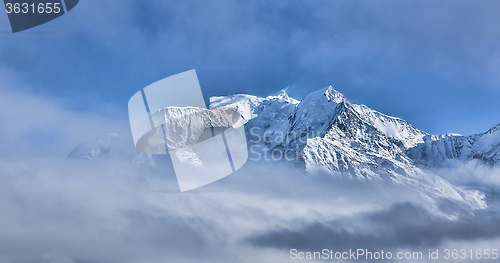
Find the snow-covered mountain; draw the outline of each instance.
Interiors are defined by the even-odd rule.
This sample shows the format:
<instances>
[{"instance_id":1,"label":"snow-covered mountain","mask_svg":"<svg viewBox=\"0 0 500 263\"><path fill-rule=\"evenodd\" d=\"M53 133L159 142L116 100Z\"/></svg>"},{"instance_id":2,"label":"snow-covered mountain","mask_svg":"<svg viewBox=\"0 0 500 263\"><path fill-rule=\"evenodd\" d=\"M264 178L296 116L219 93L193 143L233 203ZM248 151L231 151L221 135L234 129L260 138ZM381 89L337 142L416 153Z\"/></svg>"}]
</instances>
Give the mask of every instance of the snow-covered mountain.
<instances>
[{"instance_id":1,"label":"snow-covered mountain","mask_svg":"<svg viewBox=\"0 0 500 263\"><path fill-rule=\"evenodd\" d=\"M430 163L438 164L455 157L468 156L464 159L481 158L497 164L500 145L500 125L483 134L466 137L455 135L445 135L441 136L431 135L414 127L405 120L380 113L364 105L353 104L343 95L330 86L312 93L300 102L291 98L285 93L264 98L247 95L239 95L210 98L210 108L225 106L237 108L245 119L250 151L255 159L262 159L267 152L269 159L283 159L290 160L310 173L323 173L365 180L382 180L410 186L418 190L421 194L434 200L443 199L452 200L474 209L481 208L485 205L477 192L464 191L434 175L428 170L422 170L419 166Z\"/></svg>"},{"instance_id":2,"label":"snow-covered mountain","mask_svg":"<svg viewBox=\"0 0 500 263\"><path fill-rule=\"evenodd\" d=\"M74 148L68 155L67 157L71 159L75 159L92 160L99 158L119 157L123 156L123 152L120 146L122 139L121 135L117 133L107 133L103 138L96 142L86 143L82 143Z\"/></svg>"},{"instance_id":3,"label":"snow-covered mountain","mask_svg":"<svg viewBox=\"0 0 500 263\"><path fill-rule=\"evenodd\" d=\"M247 132L250 142L258 142L259 149L276 153L287 153L287 158L297 160L298 165L302 164L310 172L323 171L341 173L352 177L373 178L379 178L384 177L397 178L414 172L415 168L411 159L405 154L405 150L424 142L423 138L429 135L417 129L404 120L382 114L363 105L352 104L345 96L330 87L312 93L300 102L289 97L284 92L280 95L263 98L245 95L211 98L211 109L223 106L237 107L247 121Z\"/></svg>"},{"instance_id":4,"label":"snow-covered mountain","mask_svg":"<svg viewBox=\"0 0 500 263\"><path fill-rule=\"evenodd\" d=\"M405 120L380 113L364 105L353 104L343 95L330 86L312 93L300 102L291 98L284 91L281 95L262 98L249 95L239 95L210 98L210 108L225 106L237 108L244 117L249 141L262 147L267 152L288 152L311 172L318 170L337 172L354 177L370 178L383 176L396 177L402 174L413 172L419 166L428 166L445 165L451 160L465 160L479 159L492 164L498 164L500 157L500 124L481 134L465 136L455 134L441 135L431 135L414 127Z\"/></svg>"},{"instance_id":5,"label":"snow-covered mountain","mask_svg":"<svg viewBox=\"0 0 500 263\"><path fill-rule=\"evenodd\" d=\"M436 176L428 169L420 169L424 166L433 166L446 164L449 160L462 160L481 159L493 164L498 164L500 147L500 124L485 133L466 137L454 134L444 135L431 135L414 127L405 120L380 113L364 105L353 104L343 95L330 86L312 93L300 101L291 98L284 92L279 95L263 98L250 95L236 95L210 98L210 109L235 108L241 113L244 120L251 161L281 160L285 163L291 163L311 174L324 174L377 182L390 182L416 189L431 204L429 209L437 212L443 205L443 200L450 201L467 211L484 208L485 204L479 192L459 189L440 177ZM87 159L92 159L110 153L108 144L109 136L95 149L83 151L81 146L73 151L69 157ZM155 164L154 159L147 155L139 154L130 162L137 165ZM182 108L161 112L161 117L173 114L185 116ZM193 110L187 107L186 111Z\"/></svg>"},{"instance_id":6,"label":"snow-covered mountain","mask_svg":"<svg viewBox=\"0 0 500 263\"><path fill-rule=\"evenodd\" d=\"M458 134L436 135L430 135L423 138L424 142L419 144L415 147L408 149L407 154L411 158L419 165L434 167L437 166L445 166L457 161L461 162L473 160L479 160L486 164L497 165L500 163L500 123L486 132L479 134L467 136L463 136Z\"/></svg>"}]
</instances>

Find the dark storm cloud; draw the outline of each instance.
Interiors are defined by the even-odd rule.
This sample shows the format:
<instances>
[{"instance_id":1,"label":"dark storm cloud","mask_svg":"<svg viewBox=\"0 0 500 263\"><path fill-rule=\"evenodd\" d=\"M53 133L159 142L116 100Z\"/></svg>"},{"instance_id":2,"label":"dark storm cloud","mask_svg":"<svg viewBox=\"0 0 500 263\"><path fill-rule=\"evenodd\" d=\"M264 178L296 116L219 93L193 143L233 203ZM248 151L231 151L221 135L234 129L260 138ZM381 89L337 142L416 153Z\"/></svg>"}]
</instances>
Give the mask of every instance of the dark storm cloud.
<instances>
[{"instance_id":1,"label":"dark storm cloud","mask_svg":"<svg viewBox=\"0 0 500 263\"><path fill-rule=\"evenodd\" d=\"M258 247L269 247L288 250L293 248L300 250L318 251L324 248L329 248L339 250L363 248L378 249L423 248L435 248L447 240L462 241L469 241L496 238L500 237L500 220L498 216L492 216L486 212L478 213L474 219L464 219L453 221L431 215L427 210L408 202L396 204L386 210L366 214L359 217L347 218L324 223L316 222L312 223L304 222L295 228L283 229L278 229L250 237L246 241ZM362 227L352 222L361 223Z\"/></svg>"},{"instance_id":2,"label":"dark storm cloud","mask_svg":"<svg viewBox=\"0 0 500 263\"><path fill-rule=\"evenodd\" d=\"M122 213L129 220L130 228L128 233L123 236L124 240L128 239L137 241L140 240L146 244L145 247L167 248L181 254L193 253L195 247L197 253L206 253L207 244L207 240L202 233L197 232L195 228L201 225L207 225L207 223L198 218L189 219L172 216L155 216L139 210L129 210Z\"/></svg>"}]
</instances>

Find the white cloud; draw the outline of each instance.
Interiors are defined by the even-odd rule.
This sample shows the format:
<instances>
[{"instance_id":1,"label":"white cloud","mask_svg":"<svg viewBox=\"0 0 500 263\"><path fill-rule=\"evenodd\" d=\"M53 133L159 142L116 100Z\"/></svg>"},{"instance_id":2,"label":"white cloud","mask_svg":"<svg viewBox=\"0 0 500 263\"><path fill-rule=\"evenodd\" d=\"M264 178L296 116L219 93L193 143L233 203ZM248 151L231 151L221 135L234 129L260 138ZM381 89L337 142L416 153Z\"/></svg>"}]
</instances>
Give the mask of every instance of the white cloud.
<instances>
[{"instance_id":1,"label":"white cloud","mask_svg":"<svg viewBox=\"0 0 500 263\"><path fill-rule=\"evenodd\" d=\"M4 67L0 71L0 79L2 96L0 96L0 122L2 126L0 133L0 141L3 145L0 155L6 157L41 156L54 155L65 156L77 145L88 140L96 140L108 132L118 131L124 136L129 136L128 120L117 120L92 113L71 111L65 104L64 98L51 97L41 92L37 93L33 91L31 86L24 81L21 74Z\"/></svg>"}]
</instances>

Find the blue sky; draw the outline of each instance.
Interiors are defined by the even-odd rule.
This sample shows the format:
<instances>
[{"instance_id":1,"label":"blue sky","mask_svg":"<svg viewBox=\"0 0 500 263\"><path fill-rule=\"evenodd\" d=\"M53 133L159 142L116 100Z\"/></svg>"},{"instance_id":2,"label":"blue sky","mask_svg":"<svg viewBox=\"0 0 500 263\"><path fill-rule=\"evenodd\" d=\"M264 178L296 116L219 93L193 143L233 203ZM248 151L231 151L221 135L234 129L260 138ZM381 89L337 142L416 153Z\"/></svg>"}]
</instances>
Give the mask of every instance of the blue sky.
<instances>
[{"instance_id":1,"label":"blue sky","mask_svg":"<svg viewBox=\"0 0 500 263\"><path fill-rule=\"evenodd\" d=\"M141 88L163 78L191 69L196 69L205 96L247 93L262 96L269 95L290 86L290 94L299 99L312 91L331 85L356 103L360 103L387 114L405 119L422 130L435 134L454 132L466 135L483 132L500 122L500 50L500 24L498 17L500 2L496 1L219 1L158 1L81 0L79 5L65 16L23 33L11 34L6 14L0 16L0 70L23 80L26 84L24 92L57 99L72 111L84 112L126 120L128 99ZM7 87L14 90L22 87Z\"/></svg>"}]
</instances>

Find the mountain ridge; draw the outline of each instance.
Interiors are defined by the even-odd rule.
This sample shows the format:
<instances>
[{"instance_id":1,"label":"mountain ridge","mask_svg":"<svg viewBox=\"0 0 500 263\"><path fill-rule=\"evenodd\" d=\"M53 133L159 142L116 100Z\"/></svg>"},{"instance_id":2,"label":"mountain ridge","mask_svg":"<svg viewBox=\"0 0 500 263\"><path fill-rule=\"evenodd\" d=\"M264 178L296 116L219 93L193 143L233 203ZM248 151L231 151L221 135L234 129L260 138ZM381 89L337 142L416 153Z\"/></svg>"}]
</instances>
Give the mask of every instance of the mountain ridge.
<instances>
[{"instance_id":1,"label":"mountain ridge","mask_svg":"<svg viewBox=\"0 0 500 263\"><path fill-rule=\"evenodd\" d=\"M449 160L469 160L460 156L470 156L478 158L491 158L493 166L498 164L497 154L500 147L500 124L481 134L465 136L455 134L441 135L431 135L416 128L403 119L383 114L364 105L353 104L341 93L330 86L311 93L300 101L293 99L285 92L275 96L261 97L243 94L210 98L210 110L225 107L235 108L240 112L245 124L250 160L258 162L263 160L262 155L270 152L273 161L286 160L310 174L322 174L345 177L365 181L388 181L417 191L426 201L429 210L442 215L443 202L453 202L470 215L473 210L486 208L481 192L460 189L427 169L433 163L443 165ZM81 147L72 152L68 158L94 159L113 153L113 147L107 144L105 139L98 148L86 154ZM134 158L128 160L128 164L156 166L155 157L138 153ZM456 218L456 214L446 214L447 217Z\"/></svg>"},{"instance_id":2,"label":"mountain ridge","mask_svg":"<svg viewBox=\"0 0 500 263\"><path fill-rule=\"evenodd\" d=\"M337 118L341 118L347 114L352 118L357 118L358 122L372 127L374 132L378 132L393 140L417 166L435 166L446 165L449 161L465 154L470 157L463 160L478 159L486 160L493 164L499 164L500 152L500 123L483 133L466 136L457 134L433 135L414 127L404 119L383 114L364 105L353 104L341 93L330 86L311 93L302 100L298 101L290 97L284 92L277 96L269 96L265 98L242 94L210 98L210 108L216 108L222 106L236 107L242 114L245 120L252 128L256 127L274 132L279 131L288 135L310 133L325 134L329 127L324 127L325 123L331 124ZM490 145L480 139L486 136L493 137L494 143ZM267 145L271 148L285 145L277 143ZM336 107L343 102L343 110L339 112ZM459 152L464 146L472 152ZM271 135L265 139L273 141L276 136ZM482 147L478 147L478 142L483 143ZM285 116L289 123L283 122ZM321 102L321 97L327 98ZM450 150L450 145L456 150ZM309 115L316 115L311 119ZM444 144L444 148L437 144ZM437 149L428 149L433 147Z\"/></svg>"},{"instance_id":3,"label":"mountain ridge","mask_svg":"<svg viewBox=\"0 0 500 263\"><path fill-rule=\"evenodd\" d=\"M417 189L425 197L434 200L453 200L473 209L480 209L486 206L478 192L461 190L425 168L423 155L418 156L419 149L431 139L438 141L442 137L462 135L431 135L414 127L405 120L378 112L364 105L353 104L342 94L330 86L311 93L300 101L294 100L285 94L260 98L243 94L223 97L214 97L210 99L210 108L224 106L235 107L245 116L246 126L251 151L256 148L263 152L276 152L290 154L295 164L301 166L310 174L325 173L331 175L346 176L353 179L373 181L387 180ZM442 161L438 156L424 155L430 158L436 158L436 162ZM497 129L490 129L490 134L497 134ZM259 151L253 151L260 157ZM440 210L435 207L430 210ZM432 206L439 206L435 202Z\"/></svg>"}]
</instances>

